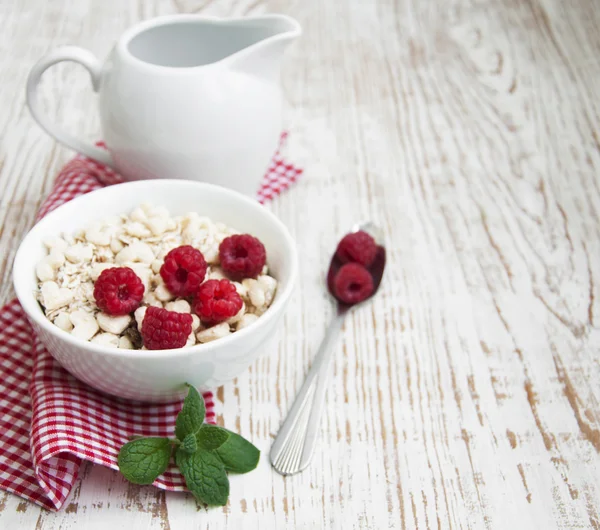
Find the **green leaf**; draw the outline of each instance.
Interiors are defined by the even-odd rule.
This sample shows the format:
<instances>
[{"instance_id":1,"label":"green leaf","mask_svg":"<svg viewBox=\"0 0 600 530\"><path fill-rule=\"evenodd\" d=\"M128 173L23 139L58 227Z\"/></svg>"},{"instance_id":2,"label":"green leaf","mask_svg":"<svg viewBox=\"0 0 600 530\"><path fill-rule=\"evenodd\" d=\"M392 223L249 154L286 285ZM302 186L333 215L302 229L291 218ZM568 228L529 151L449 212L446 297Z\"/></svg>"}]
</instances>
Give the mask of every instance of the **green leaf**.
<instances>
[{"instance_id":1,"label":"green leaf","mask_svg":"<svg viewBox=\"0 0 600 530\"><path fill-rule=\"evenodd\" d=\"M176 462L184 477L188 488L197 500L209 505L213 505L224 506L227 502L229 491L229 482L224 466L218 458L211 452L200 450L193 454L189 454L179 449L176 454Z\"/></svg>"},{"instance_id":2,"label":"green leaf","mask_svg":"<svg viewBox=\"0 0 600 530\"><path fill-rule=\"evenodd\" d=\"M223 445L214 451L228 471L239 473L246 473L255 469L259 461L260 455L260 451L251 443L239 435L225 429L229 434L229 438Z\"/></svg>"},{"instance_id":3,"label":"green leaf","mask_svg":"<svg viewBox=\"0 0 600 530\"><path fill-rule=\"evenodd\" d=\"M222 446L228 439L230 435L227 430L217 426L209 424L204 424L196 435L199 446L206 450L215 450Z\"/></svg>"},{"instance_id":4,"label":"green leaf","mask_svg":"<svg viewBox=\"0 0 600 530\"><path fill-rule=\"evenodd\" d=\"M205 406L203 398L193 386L187 385L189 389L182 408L176 419L176 437L182 442L188 434L196 434L200 429L203 423L205 415Z\"/></svg>"},{"instance_id":5,"label":"green leaf","mask_svg":"<svg viewBox=\"0 0 600 530\"><path fill-rule=\"evenodd\" d=\"M181 450L189 454L195 453L198 449L198 445L196 435L192 434L188 434L183 441L181 445Z\"/></svg>"},{"instance_id":6,"label":"green leaf","mask_svg":"<svg viewBox=\"0 0 600 530\"><path fill-rule=\"evenodd\" d=\"M118 456L118 465L121 472L125 477L129 481L136 484L151 484L160 475L165 471L169 463L171 452L171 444L168 438L150 437L133 440L123 445L120 450Z\"/></svg>"}]
</instances>

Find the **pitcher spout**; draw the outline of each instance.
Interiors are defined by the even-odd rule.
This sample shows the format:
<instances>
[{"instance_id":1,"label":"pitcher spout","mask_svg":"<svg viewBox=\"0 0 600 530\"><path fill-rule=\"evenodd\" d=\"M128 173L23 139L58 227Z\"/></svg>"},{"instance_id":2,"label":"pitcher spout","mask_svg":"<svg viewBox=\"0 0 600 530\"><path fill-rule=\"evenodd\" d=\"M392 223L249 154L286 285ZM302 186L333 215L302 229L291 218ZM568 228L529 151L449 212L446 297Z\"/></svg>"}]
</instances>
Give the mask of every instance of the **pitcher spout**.
<instances>
[{"instance_id":1,"label":"pitcher spout","mask_svg":"<svg viewBox=\"0 0 600 530\"><path fill-rule=\"evenodd\" d=\"M254 44L234 54L229 58L231 67L238 71L244 71L256 75L268 77L278 74L281 57L290 43L300 36L302 32L300 24L290 16L273 14L257 17L252 17L240 20L240 28Z\"/></svg>"},{"instance_id":2,"label":"pitcher spout","mask_svg":"<svg viewBox=\"0 0 600 530\"><path fill-rule=\"evenodd\" d=\"M253 20L256 28L265 32L265 39L269 39L272 37L278 37L284 40L291 41L300 36L302 32L300 24L294 19L286 15L272 14L270 15L266 15L252 19L248 19L249 21Z\"/></svg>"}]
</instances>

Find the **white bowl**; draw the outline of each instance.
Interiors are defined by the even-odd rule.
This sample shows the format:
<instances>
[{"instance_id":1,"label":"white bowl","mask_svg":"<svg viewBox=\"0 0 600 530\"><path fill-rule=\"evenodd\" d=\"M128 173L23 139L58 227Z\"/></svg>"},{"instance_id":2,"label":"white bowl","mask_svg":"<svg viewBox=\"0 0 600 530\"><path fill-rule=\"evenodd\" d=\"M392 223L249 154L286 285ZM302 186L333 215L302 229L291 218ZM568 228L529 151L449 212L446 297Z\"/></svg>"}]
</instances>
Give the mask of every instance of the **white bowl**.
<instances>
[{"instance_id":1,"label":"white bowl","mask_svg":"<svg viewBox=\"0 0 600 530\"><path fill-rule=\"evenodd\" d=\"M13 279L17 296L37 335L55 359L73 375L96 389L122 398L146 401L168 401L179 399L185 392L184 382L190 383L200 389L214 389L240 375L268 346L267 342L275 336L294 287L297 275L297 255L294 241L286 228L276 217L257 202L231 190L210 184L178 180L149 180L110 186L75 199L56 209L34 226L21 243L14 262ZM278 280L277 292L271 307L255 322L248 327L216 341L187 348L167 350L125 350L105 347L78 339L54 325L46 318L35 297L36 284L35 265L47 253L42 241L47 236L74 232L92 222L117 214L128 213L143 201L166 206L173 216L193 211L259 238L266 247L268 264L272 275Z\"/></svg>"}]
</instances>

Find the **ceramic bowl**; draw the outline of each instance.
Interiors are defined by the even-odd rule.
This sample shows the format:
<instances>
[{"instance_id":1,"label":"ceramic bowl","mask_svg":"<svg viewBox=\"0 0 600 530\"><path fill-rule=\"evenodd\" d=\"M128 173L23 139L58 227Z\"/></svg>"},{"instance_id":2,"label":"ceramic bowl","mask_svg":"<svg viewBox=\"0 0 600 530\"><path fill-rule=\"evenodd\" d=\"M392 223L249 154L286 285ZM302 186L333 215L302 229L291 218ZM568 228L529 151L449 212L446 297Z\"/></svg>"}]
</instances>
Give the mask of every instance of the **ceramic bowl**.
<instances>
[{"instance_id":1,"label":"ceramic bowl","mask_svg":"<svg viewBox=\"0 0 600 530\"><path fill-rule=\"evenodd\" d=\"M254 200L231 190L210 184L178 180L155 180L119 184L86 194L59 207L34 226L21 243L14 262L13 280L17 296L38 337L57 361L73 375L98 390L122 398L145 401L164 402L179 399L186 392L184 383L188 382L201 390L213 389L237 377L261 354L267 351L280 326L281 318L290 299L297 276L297 254L294 241L285 226L270 212ZM173 216L193 211L259 238L266 247L270 272L278 281L278 288L272 305L259 319L248 327L216 341L187 348L167 350L126 350L106 347L77 339L53 324L46 318L35 297L36 284L35 265L46 253L42 240L47 236L74 232L94 221L118 214L129 212L143 202L166 206Z\"/></svg>"}]
</instances>

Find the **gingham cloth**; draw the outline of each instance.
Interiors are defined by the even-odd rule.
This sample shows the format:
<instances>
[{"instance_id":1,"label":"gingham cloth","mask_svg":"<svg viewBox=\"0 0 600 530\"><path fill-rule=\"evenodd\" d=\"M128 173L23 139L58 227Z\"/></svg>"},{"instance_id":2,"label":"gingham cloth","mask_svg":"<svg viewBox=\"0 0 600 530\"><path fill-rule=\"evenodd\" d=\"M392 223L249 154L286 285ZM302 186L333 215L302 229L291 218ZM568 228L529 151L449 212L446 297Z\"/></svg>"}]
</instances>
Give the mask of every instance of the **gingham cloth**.
<instances>
[{"instance_id":1,"label":"gingham cloth","mask_svg":"<svg viewBox=\"0 0 600 530\"><path fill-rule=\"evenodd\" d=\"M83 459L116 469L118 449L132 436L173 436L176 416L182 403L152 405L129 402L104 395L76 379L59 366L35 337L18 302L14 300L0 310L0 489L12 492L52 510L58 510L63 506L73 486ZM78 196L121 180L117 174L106 167L78 155L58 175L54 188L40 209L38 219L62 204ZM288 188L301 174L302 170L285 161L278 151L274 157L258 193L259 202L264 202ZM182 491L186 489L181 474L173 466L153 483L156 487L171 491ZM209 392L204 395L207 408L207 421L215 422L213 395Z\"/></svg>"}]
</instances>

